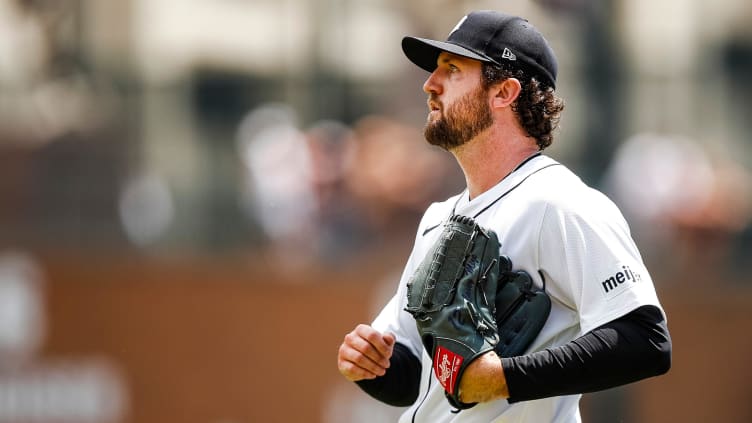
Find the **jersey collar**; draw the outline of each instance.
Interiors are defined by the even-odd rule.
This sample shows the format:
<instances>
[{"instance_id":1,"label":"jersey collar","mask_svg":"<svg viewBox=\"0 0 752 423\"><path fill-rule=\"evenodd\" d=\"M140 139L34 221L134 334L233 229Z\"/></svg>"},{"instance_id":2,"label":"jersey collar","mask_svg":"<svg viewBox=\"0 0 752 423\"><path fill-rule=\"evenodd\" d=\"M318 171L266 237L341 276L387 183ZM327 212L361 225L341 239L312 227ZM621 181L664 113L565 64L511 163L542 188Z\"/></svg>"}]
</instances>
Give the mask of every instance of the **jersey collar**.
<instances>
[{"instance_id":1,"label":"jersey collar","mask_svg":"<svg viewBox=\"0 0 752 423\"><path fill-rule=\"evenodd\" d=\"M513 171L494 186L470 201L469 198L469 193L467 189L460 195L453 209L453 214L457 214L474 217L478 214L483 212L485 208L519 185L527 178L534 173L546 167L559 164L558 162L547 156L538 153L530 157L518 165Z\"/></svg>"}]
</instances>

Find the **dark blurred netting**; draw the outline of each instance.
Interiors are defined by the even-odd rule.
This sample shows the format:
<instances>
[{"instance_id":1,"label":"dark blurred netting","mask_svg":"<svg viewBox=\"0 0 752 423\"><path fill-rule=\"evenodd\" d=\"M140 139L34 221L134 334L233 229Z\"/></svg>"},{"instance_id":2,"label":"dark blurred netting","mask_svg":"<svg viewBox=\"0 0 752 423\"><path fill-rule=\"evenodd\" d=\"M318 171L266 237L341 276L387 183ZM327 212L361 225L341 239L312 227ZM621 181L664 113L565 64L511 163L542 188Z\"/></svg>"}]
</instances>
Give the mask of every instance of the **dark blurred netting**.
<instances>
[{"instance_id":1,"label":"dark blurred netting","mask_svg":"<svg viewBox=\"0 0 752 423\"><path fill-rule=\"evenodd\" d=\"M189 87L191 105L200 140L203 144L201 160L205 179L193 189L194 205L199 216L184 229L188 236L178 235L177 242L202 249L222 249L233 246L256 243L259 236L255 227L242 215L237 196L240 170L237 158L236 139L236 129L245 114L258 104L268 101L280 101L283 93L283 81L279 79L262 79L247 74L208 69L200 69L192 76Z\"/></svg>"},{"instance_id":2,"label":"dark blurred netting","mask_svg":"<svg viewBox=\"0 0 752 423\"><path fill-rule=\"evenodd\" d=\"M721 52L723 67L726 74L725 81L731 102L733 106L728 109L731 114L732 121L740 127L742 133L747 134L746 142L750 141L749 137L752 132L752 107L749 102L752 97L752 36L735 36L728 40ZM752 225L748 225L745 230L738 234L733 241L729 263L734 273L747 276L752 268ZM749 164L749 158L738 158L746 160ZM752 190L748 185L745 189Z\"/></svg>"},{"instance_id":3,"label":"dark blurred netting","mask_svg":"<svg viewBox=\"0 0 752 423\"><path fill-rule=\"evenodd\" d=\"M8 148L0 150L0 165L4 169L0 190L0 242L6 246L10 244L50 246L62 246L116 244L125 242L116 213L117 198L122 178L126 171L129 154L129 145L124 141L122 132L113 130L92 134L67 134L36 149Z\"/></svg>"},{"instance_id":4,"label":"dark blurred netting","mask_svg":"<svg viewBox=\"0 0 752 423\"><path fill-rule=\"evenodd\" d=\"M727 43L723 52L723 62L727 70L732 78L747 85L752 84L752 39L745 37L733 37Z\"/></svg>"},{"instance_id":5,"label":"dark blurred netting","mask_svg":"<svg viewBox=\"0 0 752 423\"><path fill-rule=\"evenodd\" d=\"M256 245L265 241L254 221L243 214L239 202L241 165L237 155L237 129L242 120L249 112L266 103L284 103L290 82L282 77L255 77L246 73L235 73L212 69L202 69L194 73L190 82L191 102L198 132L204 145L202 160L208 179L196 188L196 202L201 217L194 227L188 229L192 234L189 241L181 237L182 242L188 241L201 249L219 250ZM368 85L354 90L355 82L313 68L310 76L301 82L301 121L296 123L302 127L308 122L315 122L326 119L349 124L366 114L379 112L368 97Z\"/></svg>"},{"instance_id":6,"label":"dark blurred netting","mask_svg":"<svg viewBox=\"0 0 752 423\"><path fill-rule=\"evenodd\" d=\"M95 131L74 131L60 134L36 147L26 148L28 140L20 139L0 147L3 177L0 183L0 245L98 248L106 246L131 248L118 214L118 198L130 174L151 159L144 143L163 144L161 139L147 139L143 129L148 96L165 94L179 100L167 105L188 108L182 130L193 134L195 140L166 140L172 149L184 147L198 156L200 174L175 193L175 221L163 238L161 246L193 248L209 251L258 246L266 242L257 225L239 205L242 166L237 152L237 125L249 111L268 102L286 102L299 113L301 130L324 118L351 125L370 113L402 113L396 106L407 97L419 104L423 101L420 85L425 75L417 73L414 81L402 82L409 88L403 96L391 96L393 81L361 81L346 72L338 73L320 57L312 57L309 69L278 74L259 74L206 63L194 65L186 76L159 85L140 79L137 69L100 66L87 48L86 18L81 2L69 1L74 14L48 2L23 2L29 9L64 17L66 25L52 24L49 31L63 33L51 43L49 78L79 73L77 77L92 85L101 80L112 87L107 95L118 99L112 120ZM587 116L582 119L582 154L572 166L588 182L597 186L617 146L635 129L626 127L625 79L625 50L619 39L620 2L589 2L582 0L542 0L537 3L571 21L585 55L567 60L578 63L569 72L582 72L575 77L582 82L582 102L587 104ZM752 47L749 39L741 35L727 40L712 53L721 57L723 80L733 107L727 108L735 124L751 133L748 99L752 91ZM747 231L738 237L736 254L742 257L750 250ZM564 114L563 127L572 126L576 116ZM420 117L409 122L420 127ZM158 115L149 117L158 122L163 118ZM175 163L182 157L175 150Z\"/></svg>"},{"instance_id":7,"label":"dark blurred netting","mask_svg":"<svg viewBox=\"0 0 752 423\"><path fill-rule=\"evenodd\" d=\"M623 113L624 70L623 53L617 39L616 25L617 19L617 5L615 1L587 2L582 9L582 43L587 54L583 56L583 79L585 83L588 106L583 153L581 159L580 176L589 184L596 186L612 158L614 150L625 137L625 130L622 117Z\"/></svg>"},{"instance_id":8,"label":"dark blurred netting","mask_svg":"<svg viewBox=\"0 0 752 423\"><path fill-rule=\"evenodd\" d=\"M124 235L118 212L118 199L127 177L143 162L139 116L146 88L133 80L118 94L122 99L116 118L95 132L72 132L46 141L40 148L28 148L30 140L20 139L10 147L0 148L0 158L5 176L0 184L0 245L89 248L128 248L132 246ZM199 69L177 90L186 92L194 129L202 145L200 161L205 176L187 193L176 199L178 209L174 231L167 235L165 243L191 249L214 250L255 245L264 241L256 226L243 214L238 202L240 165L237 155L237 128L244 115L263 103L283 102L288 82L284 77L257 77L249 74L213 69ZM367 114L377 112L376 103L367 98L379 92L378 88L367 84L355 88L356 83L324 72L314 72L311 78L303 82L305 121L328 119L350 123ZM184 208L192 209L190 218L182 215Z\"/></svg>"},{"instance_id":9,"label":"dark blurred netting","mask_svg":"<svg viewBox=\"0 0 752 423\"><path fill-rule=\"evenodd\" d=\"M227 71L208 69L200 69L194 72L190 82L191 100L198 117L204 125L215 127L231 132L246 113L256 105L268 101L283 101L284 83L281 79L263 78L255 77L246 73L235 73ZM206 142L227 141L220 139L207 139Z\"/></svg>"}]
</instances>

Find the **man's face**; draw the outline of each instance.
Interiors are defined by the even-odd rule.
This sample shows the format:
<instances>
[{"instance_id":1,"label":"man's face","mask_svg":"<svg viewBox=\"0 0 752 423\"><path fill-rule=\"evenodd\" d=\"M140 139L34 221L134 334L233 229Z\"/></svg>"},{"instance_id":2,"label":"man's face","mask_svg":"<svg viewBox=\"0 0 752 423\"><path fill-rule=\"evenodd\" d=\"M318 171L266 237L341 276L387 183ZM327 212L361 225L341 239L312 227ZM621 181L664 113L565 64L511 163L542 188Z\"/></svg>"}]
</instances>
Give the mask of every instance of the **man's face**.
<instances>
[{"instance_id":1,"label":"man's face","mask_svg":"<svg viewBox=\"0 0 752 423\"><path fill-rule=\"evenodd\" d=\"M424 135L427 141L431 144L450 150L465 144L491 125L493 121L487 91L481 84L481 63L475 60L469 59L444 52L438 57L438 66L425 83L423 89L429 95L428 104L430 110L424 130Z\"/></svg>"}]
</instances>

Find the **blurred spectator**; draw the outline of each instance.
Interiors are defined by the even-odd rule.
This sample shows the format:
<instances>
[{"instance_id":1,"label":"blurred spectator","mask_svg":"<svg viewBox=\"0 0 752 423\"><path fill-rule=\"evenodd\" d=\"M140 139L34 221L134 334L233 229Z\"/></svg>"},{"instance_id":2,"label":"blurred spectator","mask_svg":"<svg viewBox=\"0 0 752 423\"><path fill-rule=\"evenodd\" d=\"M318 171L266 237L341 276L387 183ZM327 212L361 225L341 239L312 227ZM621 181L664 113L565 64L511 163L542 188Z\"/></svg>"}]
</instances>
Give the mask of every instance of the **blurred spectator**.
<instances>
[{"instance_id":1,"label":"blurred spectator","mask_svg":"<svg viewBox=\"0 0 752 423\"><path fill-rule=\"evenodd\" d=\"M354 127L356 142L354 156L350 164L347 181L350 188L362 204L368 220L376 232L388 236L407 237L412 241L417 222L426 206L449 193L459 192L462 188L462 181L450 156L428 145L419 130L382 116L368 116L357 122Z\"/></svg>"},{"instance_id":2,"label":"blurred spectator","mask_svg":"<svg viewBox=\"0 0 752 423\"><path fill-rule=\"evenodd\" d=\"M413 240L416 222L425 206L443 193L458 191L460 182L452 178L449 157L426 145L419 131L385 117L368 116L355 123L353 129L338 121L319 121L304 131L298 129L295 113L286 105L265 105L249 113L240 126L238 134L240 155L246 167L246 181L243 202L249 217L256 220L269 241L269 249L276 255L282 254L288 260L291 251L296 251L301 262L313 260L336 261L348 254L356 254L379 246L388 239L392 242L395 236L405 241Z\"/></svg>"},{"instance_id":3,"label":"blurred spectator","mask_svg":"<svg viewBox=\"0 0 752 423\"><path fill-rule=\"evenodd\" d=\"M72 10L75 2L66 1L56 2L1 1L0 8L0 165L4 172L0 189L0 244L8 248L70 245L83 246L93 243L115 245L124 241L113 208L121 171L133 156L134 143L129 143L132 129L122 117L123 103L110 75L98 73L84 64L76 43L78 15Z\"/></svg>"},{"instance_id":4,"label":"blurred spectator","mask_svg":"<svg viewBox=\"0 0 752 423\"><path fill-rule=\"evenodd\" d=\"M126 178L124 185L119 194L118 203L118 209L120 218L125 234L132 243L141 247L146 247L156 243L163 237L174 221L175 209L173 197L167 180L159 172L152 170L141 170Z\"/></svg>"},{"instance_id":5,"label":"blurred spectator","mask_svg":"<svg viewBox=\"0 0 752 423\"><path fill-rule=\"evenodd\" d=\"M47 312L45 308L45 278L40 265L33 256L23 251L0 250L0 422L52 422L115 423L123 421L129 406L126 382L118 365L108 358L91 356L85 357L43 357L41 353L48 327L55 322L47 322Z\"/></svg>"},{"instance_id":6,"label":"blurred spectator","mask_svg":"<svg viewBox=\"0 0 752 423\"><path fill-rule=\"evenodd\" d=\"M342 123L335 121L319 121L305 131L312 163L311 184L316 203L315 223L317 241L316 246L317 256L328 261L335 261L343 255L357 253L369 243L369 231L363 216L363 210L348 188L347 181L348 162L352 159L354 144L352 130Z\"/></svg>"},{"instance_id":7,"label":"blurred spectator","mask_svg":"<svg viewBox=\"0 0 752 423\"><path fill-rule=\"evenodd\" d=\"M712 156L696 142L675 136L640 134L627 140L617 151L605 178L605 188L624 211L631 223L635 238L644 249L647 261L655 263L654 269L659 273L668 271L683 272L680 276L695 275L704 269L715 272L732 267L730 255L735 239L749 225L752 205L749 189L750 174L730 158Z\"/></svg>"},{"instance_id":8,"label":"blurred spectator","mask_svg":"<svg viewBox=\"0 0 752 423\"><path fill-rule=\"evenodd\" d=\"M315 211L315 197L310 183L312 175L312 160L304 135L297 127L295 112L286 105L268 104L250 111L238 128L238 147L240 158L245 167L242 203L249 217L257 223L270 243L270 247L277 249L290 261L301 259L311 250L310 242L314 237L313 218Z\"/></svg>"},{"instance_id":9,"label":"blurred spectator","mask_svg":"<svg viewBox=\"0 0 752 423\"><path fill-rule=\"evenodd\" d=\"M46 332L45 315L43 300L43 281L41 271L36 261L26 254L13 251L0 251L0 374L5 370L26 364L40 349Z\"/></svg>"}]
</instances>

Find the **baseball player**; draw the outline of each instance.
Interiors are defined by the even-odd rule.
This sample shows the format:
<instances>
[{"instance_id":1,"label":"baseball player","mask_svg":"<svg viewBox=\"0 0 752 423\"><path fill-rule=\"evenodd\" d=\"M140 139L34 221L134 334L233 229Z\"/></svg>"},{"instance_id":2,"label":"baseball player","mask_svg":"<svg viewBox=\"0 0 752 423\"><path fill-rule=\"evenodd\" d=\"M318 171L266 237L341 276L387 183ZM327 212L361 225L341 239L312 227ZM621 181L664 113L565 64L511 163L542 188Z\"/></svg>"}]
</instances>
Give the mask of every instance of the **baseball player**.
<instances>
[{"instance_id":1,"label":"baseball player","mask_svg":"<svg viewBox=\"0 0 752 423\"><path fill-rule=\"evenodd\" d=\"M494 11L476 11L462 18L445 41L406 37L402 40L402 49L409 60L430 73L424 84L429 113L424 133L428 142L446 149L455 157L464 174L467 187L462 193L428 207L419 225L413 249L394 296L370 325L361 324L345 336L338 352L338 371L373 397L388 404L408 407L399 422L581 422L578 404L582 393L610 388L668 372L671 359L671 342L664 313L651 280L620 211L605 195L587 186L564 165L541 153L550 144L564 104L555 94L557 62L547 40L525 19ZM468 218L499 236L500 254L510 259L513 269L529 276L535 289L550 298L550 310L525 350L510 357L496 350L482 350L460 373L454 373L426 339L426 313L416 311L415 277L424 258L434 250L448 224L458 222ZM450 387L444 379L458 376L456 401L447 401Z\"/></svg>"}]
</instances>

